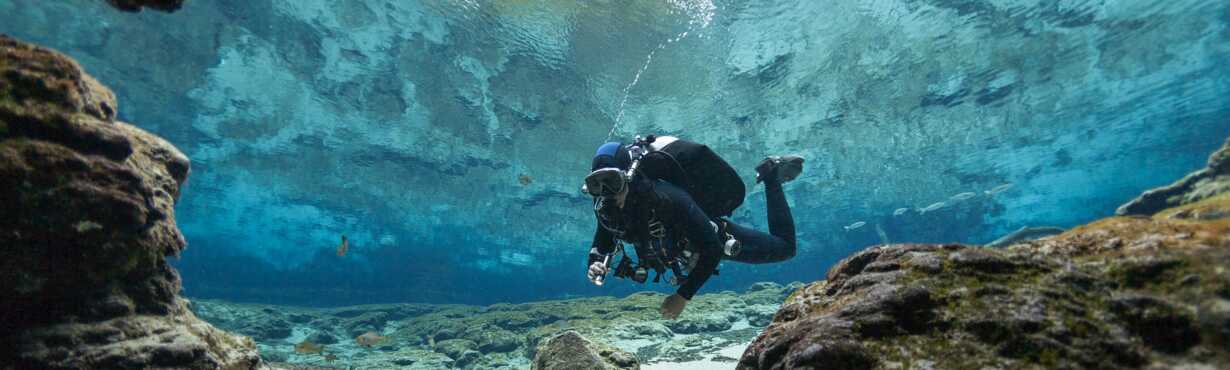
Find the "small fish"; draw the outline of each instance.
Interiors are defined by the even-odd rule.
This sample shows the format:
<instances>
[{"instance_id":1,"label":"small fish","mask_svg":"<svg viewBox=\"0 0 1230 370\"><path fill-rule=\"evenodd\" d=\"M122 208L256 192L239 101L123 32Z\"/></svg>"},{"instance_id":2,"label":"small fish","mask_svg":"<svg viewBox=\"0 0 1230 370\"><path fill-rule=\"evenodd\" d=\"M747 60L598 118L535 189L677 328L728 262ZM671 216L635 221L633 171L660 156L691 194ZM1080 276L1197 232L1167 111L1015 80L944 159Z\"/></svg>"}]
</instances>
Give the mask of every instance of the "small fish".
<instances>
[{"instance_id":1,"label":"small fish","mask_svg":"<svg viewBox=\"0 0 1230 370\"><path fill-rule=\"evenodd\" d=\"M950 199L953 200L957 201L961 201L969 199L974 197L978 194L971 192L964 192L952 196Z\"/></svg>"},{"instance_id":2,"label":"small fish","mask_svg":"<svg viewBox=\"0 0 1230 370\"><path fill-rule=\"evenodd\" d=\"M909 208L897 208L893 213L894 216L900 216L904 214L909 211Z\"/></svg>"},{"instance_id":3,"label":"small fish","mask_svg":"<svg viewBox=\"0 0 1230 370\"><path fill-rule=\"evenodd\" d=\"M524 186L531 184L533 180L529 176L525 174L521 174L518 178L519 183Z\"/></svg>"},{"instance_id":4,"label":"small fish","mask_svg":"<svg viewBox=\"0 0 1230 370\"><path fill-rule=\"evenodd\" d=\"M874 226L878 236L879 236L882 245L887 245L891 244L886 232L880 224L881 223L876 223Z\"/></svg>"},{"instance_id":5,"label":"small fish","mask_svg":"<svg viewBox=\"0 0 1230 370\"><path fill-rule=\"evenodd\" d=\"M859 221L847 226L844 226L844 229L848 231L854 230L860 228L866 224L866 223L867 222Z\"/></svg>"},{"instance_id":6,"label":"small fish","mask_svg":"<svg viewBox=\"0 0 1230 370\"><path fill-rule=\"evenodd\" d=\"M347 251L349 246L347 237L343 234L341 237L341 242L336 252L337 256L344 256Z\"/></svg>"},{"instance_id":7,"label":"small fish","mask_svg":"<svg viewBox=\"0 0 1230 370\"><path fill-rule=\"evenodd\" d=\"M926 207L919 209L919 213L924 213L934 211L942 208L946 206L946 202L936 202Z\"/></svg>"},{"instance_id":8,"label":"small fish","mask_svg":"<svg viewBox=\"0 0 1230 370\"><path fill-rule=\"evenodd\" d=\"M1011 183L1000 185L991 189L983 192L988 195L993 195L1001 193L1008 190L1015 185Z\"/></svg>"},{"instance_id":9,"label":"small fish","mask_svg":"<svg viewBox=\"0 0 1230 370\"><path fill-rule=\"evenodd\" d=\"M337 360L337 356L331 353L324 355L324 360L327 362L332 362L336 360Z\"/></svg>"},{"instance_id":10,"label":"small fish","mask_svg":"<svg viewBox=\"0 0 1230 370\"><path fill-rule=\"evenodd\" d=\"M387 340L387 337L381 336L373 331L369 331L365 333L356 337L355 340L359 345L370 348L375 346Z\"/></svg>"},{"instance_id":11,"label":"small fish","mask_svg":"<svg viewBox=\"0 0 1230 370\"><path fill-rule=\"evenodd\" d=\"M324 349L324 345L320 345L307 340L295 345L294 349L296 353L307 354L318 354L322 353Z\"/></svg>"}]
</instances>

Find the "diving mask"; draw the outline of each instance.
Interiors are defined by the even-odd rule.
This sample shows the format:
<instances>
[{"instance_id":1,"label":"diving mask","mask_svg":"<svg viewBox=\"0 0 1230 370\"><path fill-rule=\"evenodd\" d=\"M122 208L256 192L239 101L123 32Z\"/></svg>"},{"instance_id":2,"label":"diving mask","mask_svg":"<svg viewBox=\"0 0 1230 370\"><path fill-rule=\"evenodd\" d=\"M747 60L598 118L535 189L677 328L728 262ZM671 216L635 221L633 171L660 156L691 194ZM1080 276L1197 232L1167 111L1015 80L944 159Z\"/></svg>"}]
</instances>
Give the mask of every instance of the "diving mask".
<instances>
[{"instance_id":1,"label":"diving mask","mask_svg":"<svg viewBox=\"0 0 1230 370\"><path fill-rule=\"evenodd\" d=\"M627 181L624 172L616 168L601 168L590 173L585 179L585 183L583 189L586 193L596 197L608 197L613 196L625 190L627 186Z\"/></svg>"}]
</instances>

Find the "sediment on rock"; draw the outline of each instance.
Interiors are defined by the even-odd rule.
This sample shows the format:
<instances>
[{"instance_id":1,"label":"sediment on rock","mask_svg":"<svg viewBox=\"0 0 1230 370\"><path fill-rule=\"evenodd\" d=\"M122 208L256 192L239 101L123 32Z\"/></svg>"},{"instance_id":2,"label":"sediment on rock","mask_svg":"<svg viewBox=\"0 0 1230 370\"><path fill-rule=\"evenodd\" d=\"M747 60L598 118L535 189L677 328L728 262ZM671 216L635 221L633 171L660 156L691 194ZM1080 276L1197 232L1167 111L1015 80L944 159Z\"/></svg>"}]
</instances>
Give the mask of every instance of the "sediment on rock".
<instances>
[{"instance_id":1,"label":"sediment on rock","mask_svg":"<svg viewBox=\"0 0 1230 370\"><path fill-rule=\"evenodd\" d=\"M188 158L168 142L126 123L116 121L117 107L114 94L85 73L75 61L54 51L0 36L0 187L7 189L0 197L0 244L7 247L0 251L0 320L6 328L0 335L0 366L48 369L172 367L193 368L252 368L260 365L252 340L227 334L197 319L178 296L181 281L165 259L186 247L174 220L174 205L190 169Z\"/></svg>"}]
</instances>

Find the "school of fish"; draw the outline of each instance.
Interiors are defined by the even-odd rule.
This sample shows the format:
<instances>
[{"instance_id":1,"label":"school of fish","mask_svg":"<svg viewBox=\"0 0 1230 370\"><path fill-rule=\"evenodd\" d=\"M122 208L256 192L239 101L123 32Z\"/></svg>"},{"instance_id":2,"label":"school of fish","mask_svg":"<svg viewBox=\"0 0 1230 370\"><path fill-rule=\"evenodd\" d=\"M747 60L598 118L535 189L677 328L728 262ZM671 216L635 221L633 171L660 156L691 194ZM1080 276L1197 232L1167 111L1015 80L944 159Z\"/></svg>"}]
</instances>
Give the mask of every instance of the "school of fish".
<instances>
[{"instance_id":1,"label":"school of fish","mask_svg":"<svg viewBox=\"0 0 1230 370\"><path fill-rule=\"evenodd\" d=\"M927 206L914 209L920 214L924 214L945 208L953 203L964 201L977 197L980 194L976 192L961 192L950 197L948 201L942 201L933 203ZM1002 193L1011 189L1015 185L1011 183L1006 183L981 192L989 197ZM850 231L858 229L867 223L863 221L858 221L843 227L846 231ZM899 217L909 212L912 209L908 207L896 208L891 214L895 217Z\"/></svg>"}]
</instances>

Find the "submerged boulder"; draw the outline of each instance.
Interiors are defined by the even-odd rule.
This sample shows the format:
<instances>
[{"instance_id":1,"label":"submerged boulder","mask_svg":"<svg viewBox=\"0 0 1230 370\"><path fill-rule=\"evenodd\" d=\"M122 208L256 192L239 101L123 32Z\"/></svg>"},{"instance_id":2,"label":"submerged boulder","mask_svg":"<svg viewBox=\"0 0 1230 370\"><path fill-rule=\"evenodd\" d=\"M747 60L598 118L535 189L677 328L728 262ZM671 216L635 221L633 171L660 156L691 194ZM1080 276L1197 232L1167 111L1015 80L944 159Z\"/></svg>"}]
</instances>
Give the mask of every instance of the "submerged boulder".
<instances>
[{"instance_id":1,"label":"submerged boulder","mask_svg":"<svg viewBox=\"0 0 1230 370\"><path fill-rule=\"evenodd\" d=\"M535 370L601 370L620 369L625 370L640 369L639 363L634 356L618 349L596 344L586 339L576 332L570 330L558 334L545 341L537 350L533 360L531 368Z\"/></svg>"},{"instance_id":2,"label":"submerged boulder","mask_svg":"<svg viewBox=\"0 0 1230 370\"><path fill-rule=\"evenodd\" d=\"M705 313L690 315L681 319L667 321L665 325L673 332L679 334L693 334L709 332L718 332L728 330L738 318L734 313L726 312L709 312Z\"/></svg>"},{"instance_id":3,"label":"submerged boulder","mask_svg":"<svg viewBox=\"0 0 1230 370\"><path fill-rule=\"evenodd\" d=\"M185 241L175 223L174 205L189 171L189 160L171 144L136 127L116 120L118 107L113 93L89 76L72 59L53 51L0 35L0 189L0 246L0 314L0 346L0 367L53 369L170 367L177 368L254 368L260 363L252 340L227 334L197 319L180 296L180 279L165 259L183 250Z\"/></svg>"},{"instance_id":4,"label":"submerged boulder","mask_svg":"<svg viewBox=\"0 0 1230 370\"><path fill-rule=\"evenodd\" d=\"M1213 191L1202 184L1179 191L1148 192L1138 204L1161 202L1145 208L1127 207L1134 212L1144 212L1154 217L1115 217L1098 221L1047 239L1017 243L1002 249L949 245L890 245L870 248L843 260L829 271L827 279L796 290L776 313L771 324L747 349L739 362L739 369L825 368L830 369L911 368L1220 368L1230 356L1228 320L1230 289L1230 219L1192 216L1230 214L1230 196L1225 189ZM1187 178L1205 178L1223 163L1227 149L1221 150L1209 168Z\"/></svg>"}]
</instances>

